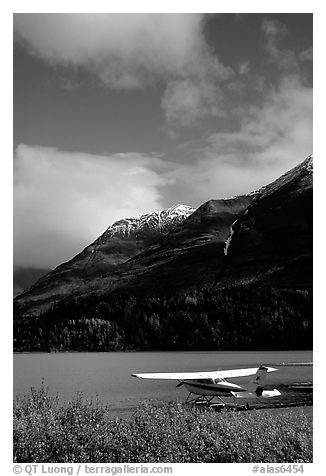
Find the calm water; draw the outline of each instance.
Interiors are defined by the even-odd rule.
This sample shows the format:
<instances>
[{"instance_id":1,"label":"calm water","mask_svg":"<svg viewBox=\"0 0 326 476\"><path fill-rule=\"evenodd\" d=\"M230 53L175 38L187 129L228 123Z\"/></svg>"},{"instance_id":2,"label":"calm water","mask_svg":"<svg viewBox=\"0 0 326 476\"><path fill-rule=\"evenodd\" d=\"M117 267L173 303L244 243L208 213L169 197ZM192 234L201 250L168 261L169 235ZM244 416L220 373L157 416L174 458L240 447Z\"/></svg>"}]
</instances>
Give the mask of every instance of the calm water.
<instances>
[{"instance_id":1,"label":"calm water","mask_svg":"<svg viewBox=\"0 0 326 476\"><path fill-rule=\"evenodd\" d=\"M160 401L184 401L188 393L183 388L175 389L176 383L169 381L142 380L130 377L132 373L151 372L196 371L211 370L257 366L264 364L274 365L291 362L312 362L312 352L308 351L301 352L148 352L126 353L63 353L45 354L39 353L23 354L15 354L13 359L14 365L14 395L21 395L29 392L31 386L39 386L43 378L51 393L59 394L63 399L70 399L76 392L81 391L86 397L93 398L98 395L102 401L109 403L113 412L125 411L133 408L144 399L152 399ZM312 367L281 367L279 371L269 374L269 383L276 384L303 381L312 381Z\"/></svg>"}]
</instances>

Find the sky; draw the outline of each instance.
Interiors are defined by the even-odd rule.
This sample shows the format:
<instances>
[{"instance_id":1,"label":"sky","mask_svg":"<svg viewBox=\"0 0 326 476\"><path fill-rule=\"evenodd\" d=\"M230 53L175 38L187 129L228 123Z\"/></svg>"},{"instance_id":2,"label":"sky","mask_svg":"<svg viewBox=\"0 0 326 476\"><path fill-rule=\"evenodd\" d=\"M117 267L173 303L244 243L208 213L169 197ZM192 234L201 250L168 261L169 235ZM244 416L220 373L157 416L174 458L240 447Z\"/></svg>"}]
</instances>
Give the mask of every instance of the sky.
<instances>
[{"instance_id":1,"label":"sky","mask_svg":"<svg viewBox=\"0 0 326 476\"><path fill-rule=\"evenodd\" d=\"M303 160L312 152L312 14L103 14L16 14L14 18L14 104L14 266L53 267L71 258L94 240L115 220L166 208L178 202L197 207L209 199L226 198L252 191L268 183Z\"/></svg>"}]
</instances>

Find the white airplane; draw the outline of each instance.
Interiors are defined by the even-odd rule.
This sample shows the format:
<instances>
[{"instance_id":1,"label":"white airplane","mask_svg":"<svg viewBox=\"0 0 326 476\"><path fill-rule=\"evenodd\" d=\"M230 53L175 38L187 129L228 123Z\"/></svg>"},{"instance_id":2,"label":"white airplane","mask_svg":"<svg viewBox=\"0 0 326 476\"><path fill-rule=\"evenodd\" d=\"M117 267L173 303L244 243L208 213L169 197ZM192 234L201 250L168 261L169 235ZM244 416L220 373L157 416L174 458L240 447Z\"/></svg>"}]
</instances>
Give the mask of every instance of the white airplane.
<instances>
[{"instance_id":1,"label":"white airplane","mask_svg":"<svg viewBox=\"0 0 326 476\"><path fill-rule=\"evenodd\" d=\"M133 377L145 379L155 379L176 380L180 381L177 387L184 386L189 392L186 402L205 403L210 403L216 396L224 405L225 403L221 397L232 396L235 398L244 398L275 397L282 394L276 389L270 390L264 390L267 373L279 370L271 367L260 366L255 368L224 370L201 372L163 373L150 373L132 374ZM249 383L241 386L224 380L230 378L251 376L254 375L254 379ZM191 398L192 393L195 397Z\"/></svg>"}]
</instances>

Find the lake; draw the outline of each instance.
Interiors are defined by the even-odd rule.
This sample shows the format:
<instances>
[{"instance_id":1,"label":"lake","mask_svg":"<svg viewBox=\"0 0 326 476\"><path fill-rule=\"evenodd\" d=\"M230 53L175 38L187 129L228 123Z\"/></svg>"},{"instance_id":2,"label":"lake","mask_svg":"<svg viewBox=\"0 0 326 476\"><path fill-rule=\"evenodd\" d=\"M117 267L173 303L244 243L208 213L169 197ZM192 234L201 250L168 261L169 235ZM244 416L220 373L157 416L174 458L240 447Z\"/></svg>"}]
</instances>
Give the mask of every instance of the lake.
<instances>
[{"instance_id":1,"label":"lake","mask_svg":"<svg viewBox=\"0 0 326 476\"><path fill-rule=\"evenodd\" d=\"M88 398L95 398L97 394L101 401L109 404L113 413L117 414L130 411L145 399L151 399L159 401L184 401L188 394L183 387L176 389L176 382L169 381L142 380L130 377L132 373L151 372L200 371L247 367L255 367L261 364L270 365L279 365L283 363L304 362L312 362L312 351L266 352L149 352L85 353L15 353L13 358L14 384L14 396L29 393L31 386L39 387L43 378L51 393L57 394L64 399L71 399L76 392L82 392ZM268 383L275 385L294 382L312 381L312 366L283 366L278 372L274 372L268 375ZM240 379L236 379L237 383L241 383Z\"/></svg>"}]
</instances>

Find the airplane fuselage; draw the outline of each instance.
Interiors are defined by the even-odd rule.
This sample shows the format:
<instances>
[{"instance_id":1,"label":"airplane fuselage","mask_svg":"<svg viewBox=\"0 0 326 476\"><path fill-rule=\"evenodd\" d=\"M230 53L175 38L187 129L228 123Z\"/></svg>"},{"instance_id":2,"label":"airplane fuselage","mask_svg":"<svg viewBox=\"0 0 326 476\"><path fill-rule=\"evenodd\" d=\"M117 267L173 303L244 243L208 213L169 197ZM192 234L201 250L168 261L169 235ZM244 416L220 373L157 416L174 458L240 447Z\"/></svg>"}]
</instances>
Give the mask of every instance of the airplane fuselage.
<instances>
[{"instance_id":1,"label":"airplane fuselage","mask_svg":"<svg viewBox=\"0 0 326 476\"><path fill-rule=\"evenodd\" d=\"M220 382L206 382L202 380L198 381L194 380L183 380L182 382L186 389L191 393L199 395L214 396L224 396L229 395L233 392L240 392L244 390L241 386L226 381Z\"/></svg>"}]
</instances>

